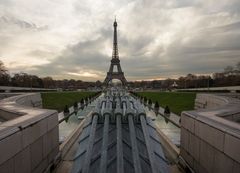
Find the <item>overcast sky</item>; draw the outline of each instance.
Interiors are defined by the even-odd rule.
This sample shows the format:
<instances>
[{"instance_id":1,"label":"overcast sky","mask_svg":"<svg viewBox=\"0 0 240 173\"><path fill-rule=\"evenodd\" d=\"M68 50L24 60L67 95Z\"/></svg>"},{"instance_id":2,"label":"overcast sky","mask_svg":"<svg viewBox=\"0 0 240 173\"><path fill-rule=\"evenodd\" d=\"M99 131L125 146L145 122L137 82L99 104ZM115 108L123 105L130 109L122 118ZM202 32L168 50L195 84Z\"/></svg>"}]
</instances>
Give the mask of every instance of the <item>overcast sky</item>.
<instances>
[{"instance_id":1,"label":"overcast sky","mask_svg":"<svg viewBox=\"0 0 240 173\"><path fill-rule=\"evenodd\" d=\"M225 66L236 64L240 59L240 0L234 0L116 0L112 1L100 0L0 0L0 58L11 73L25 72L41 76L51 76L57 79L70 78L93 81L103 80L110 65L112 50L113 21L116 14L118 25L118 40L121 65L127 80L174 78L188 73L205 74L222 71Z\"/></svg>"}]
</instances>

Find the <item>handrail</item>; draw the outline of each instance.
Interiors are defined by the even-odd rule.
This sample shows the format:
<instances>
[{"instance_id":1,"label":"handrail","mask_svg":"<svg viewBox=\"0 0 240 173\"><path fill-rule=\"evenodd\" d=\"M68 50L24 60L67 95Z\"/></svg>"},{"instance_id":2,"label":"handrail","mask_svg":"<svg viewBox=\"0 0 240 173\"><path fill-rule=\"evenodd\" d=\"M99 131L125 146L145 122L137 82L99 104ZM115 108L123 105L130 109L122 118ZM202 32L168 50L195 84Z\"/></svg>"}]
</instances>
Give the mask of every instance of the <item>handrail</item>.
<instances>
[{"instance_id":1,"label":"handrail","mask_svg":"<svg viewBox=\"0 0 240 173\"><path fill-rule=\"evenodd\" d=\"M65 116L64 114L64 118L63 118L59 120L59 124L63 122L63 121L67 119L72 115L76 113L81 109L82 109L90 103L88 102L91 102L95 100L95 99L101 95L101 93L99 93L99 94L93 97L93 99L92 99L89 101L88 101L72 112Z\"/></svg>"},{"instance_id":2,"label":"handrail","mask_svg":"<svg viewBox=\"0 0 240 173\"><path fill-rule=\"evenodd\" d=\"M179 128L181 128L181 125L178 124L168 117L158 111L157 114L156 111L153 111L156 113L157 116L158 114L165 118L174 125ZM131 94L131 96L135 98L136 100L137 98L137 97ZM150 107L149 108L149 109L154 110L154 108ZM143 102L144 106L148 106L146 105L148 104L144 103Z\"/></svg>"}]
</instances>

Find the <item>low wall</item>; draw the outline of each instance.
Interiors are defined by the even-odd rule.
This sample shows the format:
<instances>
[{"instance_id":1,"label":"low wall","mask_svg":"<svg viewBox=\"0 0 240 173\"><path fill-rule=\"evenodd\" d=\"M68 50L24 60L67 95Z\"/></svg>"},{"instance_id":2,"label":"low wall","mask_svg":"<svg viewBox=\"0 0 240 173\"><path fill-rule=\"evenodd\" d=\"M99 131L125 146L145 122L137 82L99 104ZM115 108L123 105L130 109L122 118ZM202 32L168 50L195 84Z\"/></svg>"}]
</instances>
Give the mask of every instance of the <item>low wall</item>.
<instances>
[{"instance_id":1,"label":"low wall","mask_svg":"<svg viewBox=\"0 0 240 173\"><path fill-rule=\"evenodd\" d=\"M199 110L182 112L181 119L181 138L180 155L189 165L195 172L203 173L234 173L240 172L240 124L236 122L240 114L240 100L234 99L219 95L202 94L198 94L196 100L195 108ZM229 117L236 117L229 121Z\"/></svg>"},{"instance_id":2,"label":"low wall","mask_svg":"<svg viewBox=\"0 0 240 173\"><path fill-rule=\"evenodd\" d=\"M10 92L38 92L43 91L41 92L48 91L57 91L57 89L54 89L40 88L24 87L21 87L7 86L0 86L0 92L4 93L5 92L9 93Z\"/></svg>"},{"instance_id":3,"label":"low wall","mask_svg":"<svg viewBox=\"0 0 240 173\"><path fill-rule=\"evenodd\" d=\"M0 100L10 97L15 96L21 94L19 93L0 93Z\"/></svg>"},{"instance_id":4,"label":"low wall","mask_svg":"<svg viewBox=\"0 0 240 173\"><path fill-rule=\"evenodd\" d=\"M41 106L41 97L39 93L30 93L32 94L27 94L11 97L0 101L0 116L6 119L6 121L0 124L0 172L22 172L26 173L35 172L42 172L50 167L54 163L55 159L59 152L59 140L58 119L58 115L56 111L51 110L39 109Z\"/></svg>"}]
</instances>

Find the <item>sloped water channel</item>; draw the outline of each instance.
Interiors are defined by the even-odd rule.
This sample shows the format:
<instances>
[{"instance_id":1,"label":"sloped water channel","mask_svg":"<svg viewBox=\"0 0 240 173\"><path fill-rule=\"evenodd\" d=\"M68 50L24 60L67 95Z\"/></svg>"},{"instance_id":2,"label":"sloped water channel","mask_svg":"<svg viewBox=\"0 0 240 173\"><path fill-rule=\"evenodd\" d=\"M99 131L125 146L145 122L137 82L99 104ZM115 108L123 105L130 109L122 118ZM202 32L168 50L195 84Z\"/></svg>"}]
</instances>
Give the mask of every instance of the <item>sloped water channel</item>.
<instances>
[{"instance_id":1,"label":"sloped water channel","mask_svg":"<svg viewBox=\"0 0 240 173\"><path fill-rule=\"evenodd\" d=\"M98 98L97 99L92 102L92 103L85 106L83 110L81 109L76 113L78 114L74 114L69 117L68 120L64 120L63 122L59 124L59 141L62 142L65 140L68 135L70 135L73 130L77 127L84 117L90 113L96 105L97 100Z\"/></svg>"},{"instance_id":2,"label":"sloped water channel","mask_svg":"<svg viewBox=\"0 0 240 173\"><path fill-rule=\"evenodd\" d=\"M104 95L102 95L97 98L97 99L87 106L82 110L80 110L75 114L71 115L67 121L63 121L63 122L59 124L59 139L62 143L65 140L68 135L70 135L73 130L77 127L84 117L90 113L96 105L98 99ZM178 146L180 145L180 128L175 126L175 125L162 116L160 115L156 116L155 112L147 107L145 107L146 114L154 120L155 124L163 133L165 135L169 138L172 142L173 143ZM173 120L174 122L178 122L179 121L179 117L173 114L171 114L169 118ZM160 112L164 111L161 108L160 107Z\"/></svg>"}]
</instances>

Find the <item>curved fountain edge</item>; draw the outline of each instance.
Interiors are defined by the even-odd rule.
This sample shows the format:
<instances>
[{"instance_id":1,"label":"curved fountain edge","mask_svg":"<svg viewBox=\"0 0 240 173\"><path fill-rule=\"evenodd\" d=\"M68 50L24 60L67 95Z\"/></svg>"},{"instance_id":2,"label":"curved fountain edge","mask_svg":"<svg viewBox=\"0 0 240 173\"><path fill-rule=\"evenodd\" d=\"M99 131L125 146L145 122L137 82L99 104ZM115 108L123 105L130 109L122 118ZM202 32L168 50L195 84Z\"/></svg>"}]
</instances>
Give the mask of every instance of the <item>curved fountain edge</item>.
<instances>
[{"instance_id":1,"label":"curved fountain edge","mask_svg":"<svg viewBox=\"0 0 240 173\"><path fill-rule=\"evenodd\" d=\"M197 94L197 97L195 101L195 107L198 110L190 111L186 111L182 112L181 117L181 143L180 154L183 159L187 162L192 169L198 172L216 172L228 170L227 172L232 172L240 170L240 152L239 148L240 144L240 124L234 121L239 121L240 117L240 100L228 97L227 95Z\"/></svg>"},{"instance_id":2,"label":"curved fountain edge","mask_svg":"<svg viewBox=\"0 0 240 173\"><path fill-rule=\"evenodd\" d=\"M0 115L6 120L0 124L0 170L19 170L23 172L42 171L47 169L54 161L59 152L58 117L57 111L51 110L41 109L42 102L40 93L30 93L11 97L4 99L0 101Z\"/></svg>"}]
</instances>

